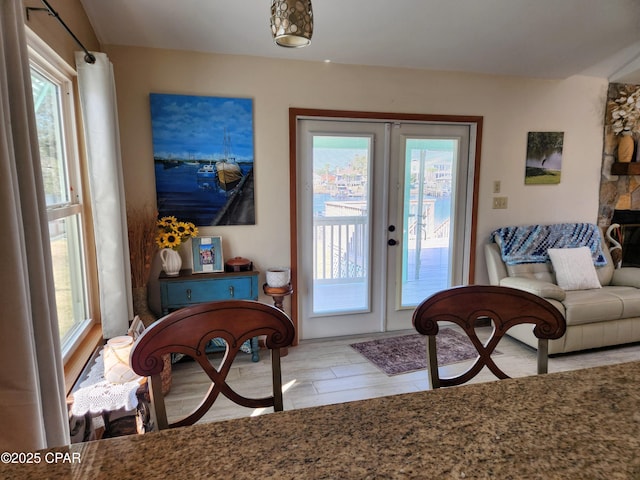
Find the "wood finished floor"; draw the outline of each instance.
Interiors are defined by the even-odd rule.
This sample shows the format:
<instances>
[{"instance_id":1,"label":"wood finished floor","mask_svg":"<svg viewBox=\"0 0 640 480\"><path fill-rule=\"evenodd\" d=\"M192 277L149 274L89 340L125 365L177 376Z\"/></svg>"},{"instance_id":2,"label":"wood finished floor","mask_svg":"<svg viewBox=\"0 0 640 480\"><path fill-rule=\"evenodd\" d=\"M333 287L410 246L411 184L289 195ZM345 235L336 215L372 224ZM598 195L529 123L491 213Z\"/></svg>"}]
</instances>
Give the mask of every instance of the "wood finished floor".
<instances>
[{"instance_id":1,"label":"wood finished floor","mask_svg":"<svg viewBox=\"0 0 640 480\"><path fill-rule=\"evenodd\" d=\"M285 410L298 409L417 391L427 389L427 374L425 370L389 377L349 346L353 343L385 337L414 333L415 331L392 332L326 339L301 341L298 346L289 348L289 354L282 358L282 370ZM171 390L165 399L170 421L183 416L198 404L209 385L209 380L192 361L173 364ZM239 393L248 396L268 396L270 392L270 359L268 350L261 350L260 362L253 363L249 354L240 354L229 372L228 383ZM640 360L640 344L561 355L549 359L549 373ZM498 348L502 354L495 357L497 364L512 377L534 375L536 367L536 351L510 338L505 336ZM273 412L272 408L259 410L237 406L221 395L201 422L217 421ZM473 382L495 381L495 377L485 369ZM464 368L468 362L445 367L451 371ZM489 336L490 330L486 327L479 336ZM221 354L212 357L214 365Z\"/></svg>"}]
</instances>

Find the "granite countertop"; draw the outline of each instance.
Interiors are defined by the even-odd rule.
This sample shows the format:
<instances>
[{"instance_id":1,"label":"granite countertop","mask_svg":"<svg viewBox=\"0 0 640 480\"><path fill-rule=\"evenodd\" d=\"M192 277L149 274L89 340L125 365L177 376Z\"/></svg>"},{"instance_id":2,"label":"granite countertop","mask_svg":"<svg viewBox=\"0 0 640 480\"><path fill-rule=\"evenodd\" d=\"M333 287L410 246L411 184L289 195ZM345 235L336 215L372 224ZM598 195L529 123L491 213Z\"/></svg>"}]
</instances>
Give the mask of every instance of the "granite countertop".
<instances>
[{"instance_id":1,"label":"granite countertop","mask_svg":"<svg viewBox=\"0 0 640 480\"><path fill-rule=\"evenodd\" d=\"M640 362L623 364L393 396L199 425L154 433L109 439L40 452L44 455L59 452L76 455L76 463L0 464L0 478L143 479L147 478L320 479L449 478L548 479L621 479L640 478Z\"/></svg>"}]
</instances>

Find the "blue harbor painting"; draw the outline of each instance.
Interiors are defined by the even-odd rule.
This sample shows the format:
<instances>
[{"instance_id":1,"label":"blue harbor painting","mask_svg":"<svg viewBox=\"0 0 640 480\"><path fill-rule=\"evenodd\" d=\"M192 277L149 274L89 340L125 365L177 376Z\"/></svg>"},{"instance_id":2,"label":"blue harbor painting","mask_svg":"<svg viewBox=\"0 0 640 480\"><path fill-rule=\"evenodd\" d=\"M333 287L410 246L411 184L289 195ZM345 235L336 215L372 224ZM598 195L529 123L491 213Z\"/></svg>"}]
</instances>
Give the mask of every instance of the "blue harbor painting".
<instances>
[{"instance_id":1,"label":"blue harbor painting","mask_svg":"<svg viewBox=\"0 0 640 480\"><path fill-rule=\"evenodd\" d=\"M253 105L252 99L150 93L150 101L158 213L159 217L172 216L199 226L231 225L255 225Z\"/></svg>"}]
</instances>

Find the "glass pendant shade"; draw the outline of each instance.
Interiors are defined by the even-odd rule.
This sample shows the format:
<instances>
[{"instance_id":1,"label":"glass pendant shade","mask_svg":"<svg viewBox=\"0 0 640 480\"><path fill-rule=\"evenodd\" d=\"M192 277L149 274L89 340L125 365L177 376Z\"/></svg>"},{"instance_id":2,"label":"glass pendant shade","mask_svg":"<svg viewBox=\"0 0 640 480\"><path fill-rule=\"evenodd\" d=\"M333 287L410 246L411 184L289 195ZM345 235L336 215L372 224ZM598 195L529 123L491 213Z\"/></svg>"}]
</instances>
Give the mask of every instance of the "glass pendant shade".
<instances>
[{"instance_id":1,"label":"glass pendant shade","mask_svg":"<svg viewBox=\"0 0 640 480\"><path fill-rule=\"evenodd\" d=\"M313 31L313 16L311 0L273 0L271 7L271 28L274 41L280 46L292 48L304 47L310 44Z\"/></svg>"}]
</instances>

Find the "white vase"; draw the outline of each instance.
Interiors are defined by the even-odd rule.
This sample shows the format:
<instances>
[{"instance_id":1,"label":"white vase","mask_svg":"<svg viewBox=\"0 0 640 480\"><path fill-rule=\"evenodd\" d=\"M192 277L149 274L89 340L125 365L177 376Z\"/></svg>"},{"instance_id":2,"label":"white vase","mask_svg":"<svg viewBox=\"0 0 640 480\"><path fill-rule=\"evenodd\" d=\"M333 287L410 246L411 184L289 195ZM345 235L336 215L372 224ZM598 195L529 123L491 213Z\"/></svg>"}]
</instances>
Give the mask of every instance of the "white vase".
<instances>
[{"instance_id":1,"label":"white vase","mask_svg":"<svg viewBox=\"0 0 640 480\"><path fill-rule=\"evenodd\" d=\"M618 148L618 162L625 163L631 162L633 156L635 144L633 137L630 131L623 131L623 132L619 139Z\"/></svg>"},{"instance_id":2,"label":"white vase","mask_svg":"<svg viewBox=\"0 0 640 480\"><path fill-rule=\"evenodd\" d=\"M176 276L179 274L182 264L182 260L179 253L173 249L167 248L163 248L159 253L162 263L162 267L164 271L167 276Z\"/></svg>"},{"instance_id":3,"label":"white vase","mask_svg":"<svg viewBox=\"0 0 640 480\"><path fill-rule=\"evenodd\" d=\"M131 369L129 361L130 352L133 345L133 339L129 336L118 336L109 340L105 346L103 355L104 367L104 377L108 382L121 384L139 379L138 375Z\"/></svg>"},{"instance_id":4,"label":"white vase","mask_svg":"<svg viewBox=\"0 0 640 480\"><path fill-rule=\"evenodd\" d=\"M274 288L280 288L285 286L289 284L290 280L290 269L285 267L280 268L271 268L266 271L266 280L269 287Z\"/></svg>"}]
</instances>

